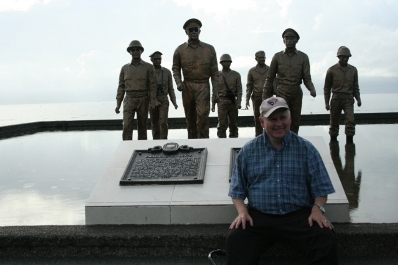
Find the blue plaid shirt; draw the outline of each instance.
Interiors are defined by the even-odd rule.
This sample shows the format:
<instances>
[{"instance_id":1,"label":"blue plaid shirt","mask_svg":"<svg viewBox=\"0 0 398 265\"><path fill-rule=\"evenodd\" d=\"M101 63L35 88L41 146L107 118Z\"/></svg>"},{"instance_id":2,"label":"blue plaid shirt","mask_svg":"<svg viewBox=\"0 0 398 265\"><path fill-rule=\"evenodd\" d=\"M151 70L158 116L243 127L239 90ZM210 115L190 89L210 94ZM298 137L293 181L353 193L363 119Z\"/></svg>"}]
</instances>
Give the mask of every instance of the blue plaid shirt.
<instances>
[{"instance_id":1,"label":"blue plaid shirt","mask_svg":"<svg viewBox=\"0 0 398 265\"><path fill-rule=\"evenodd\" d=\"M279 151L273 147L265 133L257 137L244 145L241 149L237 157L233 172L228 195L235 199L248 199L248 207L252 207L262 212L269 214L284 214L307 207L309 208L313 207L315 198L321 197L335 192L332 184L322 159L319 153L313 145L308 141L290 131L284 138L282 147Z\"/></svg>"}]
</instances>

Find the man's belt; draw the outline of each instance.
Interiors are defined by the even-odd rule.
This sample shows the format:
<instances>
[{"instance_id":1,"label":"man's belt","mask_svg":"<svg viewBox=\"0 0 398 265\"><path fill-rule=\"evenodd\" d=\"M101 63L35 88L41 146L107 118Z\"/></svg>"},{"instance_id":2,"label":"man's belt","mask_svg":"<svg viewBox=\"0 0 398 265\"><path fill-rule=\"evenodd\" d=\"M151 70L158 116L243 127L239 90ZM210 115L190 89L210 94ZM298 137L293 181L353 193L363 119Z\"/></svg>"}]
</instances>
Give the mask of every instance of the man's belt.
<instances>
[{"instance_id":1,"label":"man's belt","mask_svg":"<svg viewBox=\"0 0 398 265\"><path fill-rule=\"evenodd\" d=\"M136 98L148 96L148 91L146 90L137 90L135 91L126 91L127 96L131 97L135 97Z\"/></svg>"},{"instance_id":2,"label":"man's belt","mask_svg":"<svg viewBox=\"0 0 398 265\"><path fill-rule=\"evenodd\" d=\"M191 80L185 79L184 82L195 83L205 84L209 83L209 79L197 80Z\"/></svg>"},{"instance_id":3,"label":"man's belt","mask_svg":"<svg viewBox=\"0 0 398 265\"><path fill-rule=\"evenodd\" d=\"M288 84L284 84L278 83L277 88L281 87L285 87L297 89L301 89L301 84L296 84L292 85Z\"/></svg>"}]
</instances>

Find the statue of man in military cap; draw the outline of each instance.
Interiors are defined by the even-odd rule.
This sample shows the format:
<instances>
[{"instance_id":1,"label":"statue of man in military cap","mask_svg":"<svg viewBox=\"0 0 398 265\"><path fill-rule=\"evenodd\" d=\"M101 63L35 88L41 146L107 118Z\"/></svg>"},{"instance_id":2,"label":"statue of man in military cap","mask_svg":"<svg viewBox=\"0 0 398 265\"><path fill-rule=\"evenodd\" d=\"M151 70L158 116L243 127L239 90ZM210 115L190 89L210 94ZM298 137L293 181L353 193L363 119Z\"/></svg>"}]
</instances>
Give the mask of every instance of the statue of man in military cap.
<instances>
[{"instance_id":1,"label":"statue of man in military cap","mask_svg":"<svg viewBox=\"0 0 398 265\"><path fill-rule=\"evenodd\" d=\"M218 91L213 91L212 102L212 111L215 112L215 104L218 103L218 117L217 136L220 138L226 138L226 131L229 126L229 138L238 138L238 109L241 109L242 88L241 77L239 73L235 71L230 69L232 59L229 54L223 54L220 58L220 64L222 65L222 69L220 73L219 81L220 87ZM214 92L218 93L218 98Z\"/></svg>"},{"instance_id":2,"label":"statue of man in military cap","mask_svg":"<svg viewBox=\"0 0 398 265\"><path fill-rule=\"evenodd\" d=\"M188 37L187 42L178 46L174 53L172 70L175 81L177 85L177 89L182 92L182 99L186 118L188 134L188 139L203 138L209 138L209 124L208 119L210 111L210 89L209 78L211 78L213 90L218 89L217 83L219 74L218 69L216 52L213 46L199 40L202 24L198 19L193 18L186 21L183 27ZM184 80L181 79L183 73Z\"/></svg>"},{"instance_id":3,"label":"statue of man in military cap","mask_svg":"<svg viewBox=\"0 0 398 265\"><path fill-rule=\"evenodd\" d=\"M151 60L154 67L156 87L156 97L160 105L155 107L150 110L150 116L152 132L153 139L167 139L168 133L168 123L167 123L169 108L169 101L167 96L169 96L172 103L177 110L178 106L176 102L176 97L174 92L172 76L171 71L166 68L161 66L162 58L162 52L156 51L150 55Z\"/></svg>"},{"instance_id":4,"label":"statue of man in military cap","mask_svg":"<svg viewBox=\"0 0 398 265\"><path fill-rule=\"evenodd\" d=\"M123 140L132 140L133 128L133 122L135 114L137 113L137 118L138 140L147 140L147 125L149 105L153 108L161 104L156 100L156 85L153 66L141 59L141 55L145 49L138 40L133 40L127 48L127 52L132 56L132 61L122 67L119 77L119 83L116 96L117 104L115 110L116 114L120 113L120 107L123 100Z\"/></svg>"},{"instance_id":5,"label":"statue of man in military cap","mask_svg":"<svg viewBox=\"0 0 398 265\"><path fill-rule=\"evenodd\" d=\"M350 50L345 46L341 46L337 51L338 63L330 67L327 71L325 79L324 90L325 106L326 110L330 111L330 124L329 133L332 141L337 141L337 137L339 134L339 121L342 109L345 114L345 131L347 143L353 143L353 137L355 134L354 107L354 98L356 99L358 108L362 105L361 101L358 80L358 72L356 68L348 63L348 61L351 56ZM333 93L331 101L330 99L331 93Z\"/></svg>"},{"instance_id":6,"label":"statue of man in military cap","mask_svg":"<svg viewBox=\"0 0 398 265\"><path fill-rule=\"evenodd\" d=\"M303 93L300 85L303 81L306 87L310 92L311 96L316 97L316 91L311 79L310 70L310 64L308 56L304 53L296 49L296 45L300 38L299 34L293 28L287 28L282 34L283 41L286 47L284 51L279 52L274 55L271 62L264 88L262 98L265 99L273 96L274 95L284 98L289 106L291 113L291 130L297 134L299 130ZM273 82L277 74L278 78L278 83L275 90L273 88Z\"/></svg>"},{"instance_id":7,"label":"statue of man in military cap","mask_svg":"<svg viewBox=\"0 0 398 265\"><path fill-rule=\"evenodd\" d=\"M255 128L255 136L262 135L263 129L259 120L260 112L259 114L259 109L263 100L262 96L264 84L269 70L269 66L265 64L266 55L264 51L259 51L255 53L255 60L257 61L257 65L250 69L247 76L246 93L246 110L250 105L250 99L252 100Z\"/></svg>"}]
</instances>

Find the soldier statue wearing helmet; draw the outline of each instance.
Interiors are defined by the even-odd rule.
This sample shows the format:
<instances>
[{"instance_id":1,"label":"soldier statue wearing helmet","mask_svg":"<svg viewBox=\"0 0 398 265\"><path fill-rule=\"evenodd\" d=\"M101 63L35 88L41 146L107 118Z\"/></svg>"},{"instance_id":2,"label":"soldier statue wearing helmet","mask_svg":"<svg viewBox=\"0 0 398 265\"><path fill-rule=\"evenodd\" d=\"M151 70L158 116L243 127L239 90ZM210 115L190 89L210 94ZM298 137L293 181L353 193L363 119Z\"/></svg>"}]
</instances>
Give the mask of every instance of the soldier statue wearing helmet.
<instances>
[{"instance_id":1,"label":"soldier statue wearing helmet","mask_svg":"<svg viewBox=\"0 0 398 265\"><path fill-rule=\"evenodd\" d=\"M289 106L291 113L291 130L297 134L299 130L302 105L303 92L300 85L303 82L312 97L316 97L316 91L311 79L309 58L306 54L296 49L296 45L300 38L299 34L292 28L287 28L282 34L283 41L286 47L284 51L276 53L272 59L265 84L262 98L264 100L275 95L284 98ZM278 76L278 83L275 90L273 87L273 83L276 76Z\"/></svg>"},{"instance_id":2,"label":"soldier statue wearing helmet","mask_svg":"<svg viewBox=\"0 0 398 265\"><path fill-rule=\"evenodd\" d=\"M332 141L337 141L337 137L339 134L339 119L343 110L345 114L345 125L346 143L353 143L353 137L355 134L354 107L354 98L356 99L358 108L362 105L361 101L358 80L358 72L356 68L348 63L349 58L352 56L350 50L344 46L340 46L337 52L337 56L339 59L338 63L330 67L327 71L325 79L324 91L325 105L326 110L330 111L330 124L329 133ZM331 99L331 93L333 94Z\"/></svg>"},{"instance_id":3,"label":"soldier statue wearing helmet","mask_svg":"<svg viewBox=\"0 0 398 265\"><path fill-rule=\"evenodd\" d=\"M151 122L152 134L154 140L159 139L167 139L168 135L168 123L167 123L169 108L169 102L168 95L176 110L178 107L174 90L172 76L170 70L166 68L161 66L162 58L163 53L156 51L150 55L151 60L155 70L156 94L157 100L162 104L150 110L150 118Z\"/></svg>"},{"instance_id":4,"label":"soldier statue wearing helmet","mask_svg":"<svg viewBox=\"0 0 398 265\"><path fill-rule=\"evenodd\" d=\"M246 111L250 105L250 99L252 100L255 128L255 136L261 135L263 133L263 129L259 120L260 114L259 109L263 100L262 101L262 96L264 84L269 70L269 66L265 64L266 55L264 51L259 51L255 53L255 60L257 61L257 65L251 68L248 73L247 77L246 92Z\"/></svg>"},{"instance_id":5,"label":"soldier statue wearing helmet","mask_svg":"<svg viewBox=\"0 0 398 265\"><path fill-rule=\"evenodd\" d=\"M127 48L127 52L132 56L132 61L122 67L119 77L119 83L116 96L117 104L115 111L118 115L120 112L121 103L123 102L123 132L122 136L123 140L132 140L133 128L133 122L135 114L137 113L137 120L138 140L147 140L147 125L149 105L152 108L160 104L156 98L156 86L153 66L140 58L144 48L138 40L132 40Z\"/></svg>"},{"instance_id":6,"label":"soldier statue wearing helmet","mask_svg":"<svg viewBox=\"0 0 398 265\"><path fill-rule=\"evenodd\" d=\"M226 131L229 126L229 138L238 138L238 111L241 107L242 89L241 77L239 73L235 71L230 69L232 59L229 54L223 54L220 58L220 63L222 66L222 71L220 71L219 84L219 91L213 91L212 102L212 111L215 112L215 104L218 103L218 117L217 136L220 138L226 138Z\"/></svg>"},{"instance_id":7,"label":"soldier statue wearing helmet","mask_svg":"<svg viewBox=\"0 0 398 265\"><path fill-rule=\"evenodd\" d=\"M216 52L213 46L199 40L202 24L198 19L193 18L188 20L184 23L183 28L188 37L188 41L177 48L174 53L172 70L175 81L177 85L177 89L182 92L182 99L186 118L188 135L188 139L201 138L209 138L209 123L208 119L210 111L210 89L209 78L211 78L213 92L218 89L218 80L219 74L218 69ZM183 73L184 80L181 79Z\"/></svg>"}]
</instances>

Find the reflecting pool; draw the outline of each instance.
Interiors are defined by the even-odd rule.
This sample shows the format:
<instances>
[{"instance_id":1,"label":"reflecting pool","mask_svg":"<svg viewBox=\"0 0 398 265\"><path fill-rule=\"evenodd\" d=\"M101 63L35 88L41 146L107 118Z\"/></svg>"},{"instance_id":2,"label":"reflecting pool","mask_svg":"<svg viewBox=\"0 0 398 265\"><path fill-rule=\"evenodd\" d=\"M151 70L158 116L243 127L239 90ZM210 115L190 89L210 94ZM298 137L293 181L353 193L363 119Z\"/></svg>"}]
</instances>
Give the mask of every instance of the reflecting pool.
<instances>
[{"instance_id":1,"label":"reflecting pool","mask_svg":"<svg viewBox=\"0 0 398 265\"><path fill-rule=\"evenodd\" d=\"M0 140L0 226L39 225L81 225L85 223L84 206L86 201L121 140L121 131L81 131L77 132L60 132L42 133ZM394 202L398 201L398 146L396 138L397 124L391 125L357 125L357 134L354 138L355 145L345 145L345 135L339 136L339 142L329 145L328 126L300 126L300 135L304 137L309 136L323 136L330 149L330 153L348 198L350 207L350 215L352 223L393 223L398 222L398 213ZM169 130L169 140L185 139L187 134L185 130ZM254 137L254 128L240 128L238 137ZM211 128L210 133L210 138L216 138L216 128ZM135 130L133 139L137 139ZM150 140L150 130L147 136Z\"/></svg>"}]
</instances>

